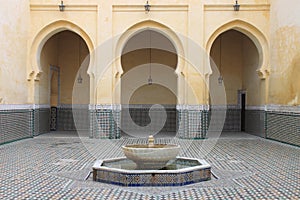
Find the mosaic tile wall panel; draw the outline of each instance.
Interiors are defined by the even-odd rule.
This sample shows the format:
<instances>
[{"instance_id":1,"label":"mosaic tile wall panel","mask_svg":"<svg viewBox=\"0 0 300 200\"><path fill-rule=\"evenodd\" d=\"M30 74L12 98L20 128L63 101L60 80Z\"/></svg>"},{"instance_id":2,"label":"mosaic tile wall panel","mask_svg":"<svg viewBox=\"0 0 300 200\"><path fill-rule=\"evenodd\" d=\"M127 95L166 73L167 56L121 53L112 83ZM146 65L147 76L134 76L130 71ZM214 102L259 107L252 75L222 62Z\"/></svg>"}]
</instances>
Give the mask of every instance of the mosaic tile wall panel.
<instances>
[{"instance_id":1,"label":"mosaic tile wall panel","mask_svg":"<svg viewBox=\"0 0 300 200\"><path fill-rule=\"evenodd\" d=\"M267 112L266 119L266 136L267 138L277 140L282 142L289 143L295 145L300 146L300 114L298 113L291 113L271 112Z\"/></svg>"},{"instance_id":2,"label":"mosaic tile wall panel","mask_svg":"<svg viewBox=\"0 0 300 200\"><path fill-rule=\"evenodd\" d=\"M95 181L107 183L124 186L135 186L133 187L141 186L145 187L146 186L164 186L162 187L171 186L181 186L195 183L203 181L210 180L211 178L211 172L210 168L206 168L208 169L197 170L189 172L172 174L171 173L165 174L154 173L150 174L136 174L132 173L130 174L122 173L118 173L102 170L94 170L95 177L94 178Z\"/></svg>"},{"instance_id":3,"label":"mosaic tile wall panel","mask_svg":"<svg viewBox=\"0 0 300 200\"><path fill-rule=\"evenodd\" d=\"M241 110L239 109L227 109L226 117L224 126L223 131L240 131L241 129Z\"/></svg>"},{"instance_id":4,"label":"mosaic tile wall panel","mask_svg":"<svg viewBox=\"0 0 300 200\"><path fill-rule=\"evenodd\" d=\"M96 114L96 110L89 110L90 122L89 132L89 136L90 138L94 138L97 132L97 121Z\"/></svg>"},{"instance_id":5,"label":"mosaic tile wall panel","mask_svg":"<svg viewBox=\"0 0 300 200\"><path fill-rule=\"evenodd\" d=\"M58 108L57 115L57 130L61 131L65 131L84 130L89 130L89 124L90 126L89 117L89 112L87 108L86 109L82 108L83 109L77 108L74 109L70 108Z\"/></svg>"},{"instance_id":6,"label":"mosaic tile wall panel","mask_svg":"<svg viewBox=\"0 0 300 200\"><path fill-rule=\"evenodd\" d=\"M34 136L36 136L40 134L47 133L50 131L50 109L45 108L41 108L39 109L35 109L34 112L34 117L33 115L34 123Z\"/></svg>"},{"instance_id":7,"label":"mosaic tile wall panel","mask_svg":"<svg viewBox=\"0 0 300 200\"><path fill-rule=\"evenodd\" d=\"M183 138L188 138L188 111L185 109L177 109L177 114L178 130L178 134L177 132L178 137Z\"/></svg>"},{"instance_id":8,"label":"mosaic tile wall panel","mask_svg":"<svg viewBox=\"0 0 300 200\"><path fill-rule=\"evenodd\" d=\"M265 131L264 127L265 117L265 111L261 110L246 110L245 117L246 117L245 126L245 131L248 133L262 137L265 137Z\"/></svg>"},{"instance_id":9,"label":"mosaic tile wall panel","mask_svg":"<svg viewBox=\"0 0 300 200\"><path fill-rule=\"evenodd\" d=\"M50 114L50 130L52 131L56 131L57 129L57 107L51 107Z\"/></svg>"},{"instance_id":10,"label":"mosaic tile wall panel","mask_svg":"<svg viewBox=\"0 0 300 200\"><path fill-rule=\"evenodd\" d=\"M124 116L125 111L122 112L121 124L125 127L126 130L131 131L136 131L129 126L129 120L133 120L136 124L143 127L143 126L147 126L151 121L150 117L149 116L149 112L150 106L148 105L139 105L139 109L137 106L131 107L129 108L129 112L132 119L128 119L130 118ZM154 111L156 116L161 116L161 114L159 113L165 112L167 113L167 117L166 122L163 128L160 132L173 132L175 133L177 129L177 123L176 109L174 105L173 108L168 107L163 110L158 109L152 110Z\"/></svg>"},{"instance_id":11,"label":"mosaic tile wall panel","mask_svg":"<svg viewBox=\"0 0 300 200\"><path fill-rule=\"evenodd\" d=\"M179 125L178 130L178 134L177 134L179 138L192 139L202 139L206 137L208 126L209 118L208 120L209 115L207 110L202 110L190 108L186 107L188 108L177 108L178 122Z\"/></svg>"},{"instance_id":12,"label":"mosaic tile wall panel","mask_svg":"<svg viewBox=\"0 0 300 200\"><path fill-rule=\"evenodd\" d=\"M117 110L107 109L98 109L96 110L91 110L89 111L90 119L90 137L92 138L111 139L115 139L120 138L120 128L119 130L120 114L121 112Z\"/></svg>"},{"instance_id":13,"label":"mosaic tile wall panel","mask_svg":"<svg viewBox=\"0 0 300 200\"><path fill-rule=\"evenodd\" d=\"M33 117L32 110L7 110L3 111L0 111L0 144L1 144L13 141L30 137L32 137L33 129L33 123L32 121Z\"/></svg>"},{"instance_id":14,"label":"mosaic tile wall panel","mask_svg":"<svg viewBox=\"0 0 300 200\"><path fill-rule=\"evenodd\" d=\"M241 130L241 110L239 109L233 109L231 108L226 110L226 117L225 120L223 127L223 131L226 132L237 132ZM225 112L224 110L216 109L214 109L209 111L209 129L213 131L216 129L213 127L218 127L221 125L219 124L222 120L222 117L224 112ZM214 114L214 121L211 121L211 115Z\"/></svg>"}]
</instances>

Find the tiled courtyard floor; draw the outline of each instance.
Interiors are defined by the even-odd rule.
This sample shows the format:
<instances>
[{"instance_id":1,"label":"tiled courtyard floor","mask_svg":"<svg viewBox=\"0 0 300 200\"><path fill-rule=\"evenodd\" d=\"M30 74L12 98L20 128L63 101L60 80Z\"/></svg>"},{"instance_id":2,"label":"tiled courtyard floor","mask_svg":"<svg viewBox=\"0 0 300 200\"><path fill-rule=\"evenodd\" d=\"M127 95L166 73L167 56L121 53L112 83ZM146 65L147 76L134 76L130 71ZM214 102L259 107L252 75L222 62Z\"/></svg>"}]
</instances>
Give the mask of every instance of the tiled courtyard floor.
<instances>
[{"instance_id":1,"label":"tiled courtyard floor","mask_svg":"<svg viewBox=\"0 0 300 200\"><path fill-rule=\"evenodd\" d=\"M218 179L191 185L179 187L122 187L95 182L91 178L85 179L96 159L124 156L120 148L124 144L136 142L142 143L146 140L127 138L116 140L101 140L85 138L72 137L72 133L50 133L32 139L28 139L7 144L0 146L0 179L0 199L131 199L238 199L300 199L300 148L247 135L237 135L233 134L219 139L195 140L197 141L162 138L156 140L160 141L178 143L183 147L180 156L204 158L212 165L212 170Z\"/></svg>"}]
</instances>

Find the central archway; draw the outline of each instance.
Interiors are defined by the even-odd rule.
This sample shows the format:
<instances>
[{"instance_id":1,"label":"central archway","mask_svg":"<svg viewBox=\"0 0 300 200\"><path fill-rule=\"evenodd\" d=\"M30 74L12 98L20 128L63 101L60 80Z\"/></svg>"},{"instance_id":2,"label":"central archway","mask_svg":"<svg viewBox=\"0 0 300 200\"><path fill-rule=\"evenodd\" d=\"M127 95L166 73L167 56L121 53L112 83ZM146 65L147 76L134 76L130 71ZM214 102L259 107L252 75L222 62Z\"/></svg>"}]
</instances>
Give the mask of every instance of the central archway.
<instances>
[{"instance_id":1,"label":"central archway","mask_svg":"<svg viewBox=\"0 0 300 200\"><path fill-rule=\"evenodd\" d=\"M177 76L175 72L178 64L178 55L175 47L171 41L166 36L154 29L148 29L135 33L126 43L122 51L121 62L123 73L121 81L121 103L123 109L129 109L131 119L122 112L121 121L123 132L123 134L130 134L130 132L135 132L134 127L126 127L128 121L132 119L133 122L139 126L146 127L151 121L149 114L149 110L153 104L158 104L162 105L164 110L154 110L158 114L154 116L161 117L160 112L166 112L167 114L166 121L163 127L159 132L157 136L175 136L177 131L177 119L176 115L177 95ZM162 83L167 80L167 84ZM153 130L147 130L150 132Z\"/></svg>"}]
</instances>

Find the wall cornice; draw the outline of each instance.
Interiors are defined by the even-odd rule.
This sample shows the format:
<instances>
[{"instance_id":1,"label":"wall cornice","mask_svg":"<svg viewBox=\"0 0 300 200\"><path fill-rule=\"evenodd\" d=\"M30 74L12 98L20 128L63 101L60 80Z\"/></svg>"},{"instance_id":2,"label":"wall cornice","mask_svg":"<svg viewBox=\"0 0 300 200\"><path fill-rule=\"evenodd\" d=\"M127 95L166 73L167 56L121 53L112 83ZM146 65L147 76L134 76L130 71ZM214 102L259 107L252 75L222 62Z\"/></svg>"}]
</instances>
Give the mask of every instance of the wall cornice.
<instances>
[{"instance_id":1,"label":"wall cornice","mask_svg":"<svg viewBox=\"0 0 300 200\"><path fill-rule=\"evenodd\" d=\"M65 11L63 12L72 11L88 11L97 12L98 8L98 5L93 5L75 4L77 5L71 4L72 5L66 4L65 7ZM31 4L30 6L30 10L33 11L59 11L59 9L58 4Z\"/></svg>"},{"instance_id":2,"label":"wall cornice","mask_svg":"<svg viewBox=\"0 0 300 200\"><path fill-rule=\"evenodd\" d=\"M188 5L151 5L151 9L150 12L165 11L183 12L187 12L189 9ZM144 5L113 5L113 12L145 12Z\"/></svg>"},{"instance_id":3,"label":"wall cornice","mask_svg":"<svg viewBox=\"0 0 300 200\"><path fill-rule=\"evenodd\" d=\"M270 11L270 4L240 4L240 8L239 12L242 11ZM233 4L205 4L204 7L204 11L234 11L233 8Z\"/></svg>"}]
</instances>

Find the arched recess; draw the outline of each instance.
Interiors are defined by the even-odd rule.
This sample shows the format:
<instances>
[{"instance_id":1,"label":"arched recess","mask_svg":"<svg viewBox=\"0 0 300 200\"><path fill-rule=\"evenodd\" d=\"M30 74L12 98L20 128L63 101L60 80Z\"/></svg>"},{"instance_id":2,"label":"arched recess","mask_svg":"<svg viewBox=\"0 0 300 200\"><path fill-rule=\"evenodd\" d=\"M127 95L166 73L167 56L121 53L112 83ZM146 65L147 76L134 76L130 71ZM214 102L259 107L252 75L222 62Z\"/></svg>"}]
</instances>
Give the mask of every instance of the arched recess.
<instances>
[{"instance_id":1,"label":"arched recess","mask_svg":"<svg viewBox=\"0 0 300 200\"><path fill-rule=\"evenodd\" d=\"M62 32L60 31L68 30L76 33L81 36L87 45L90 53L94 50L94 46L93 42L90 37L84 30L74 23L66 20L60 20L51 23L42 28L39 32L34 38L29 52L29 62L27 68L27 70L28 80L32 79L37 80L39 80L39 76L40 76L42 72L40 62L40 55L43 47L48 40L50 38L57 33ZM91 54L89 66L92 66L93 60L94 62L93 54ZM88 73L92 78L93 74L89 68L88 70Z\"/></svg>"},{"instance_id":2,"label":"arched recess","mask_svg":"<svg viewBox=\"0 0 300 200\"><path fill-rule=\"evenodd\" d=\"M115 51L116 65L116 74L120 76L124 73L123 72L121 65L121 60L120 60L124 46L127 44L128 40L135 35L148 29L150 29L155 30L155 31L160 33L169 39L173 44L176 49L176 50L178 57L178 63L176 69L176 74L178 74L183 71L182 70L184 66L184 57L185 57L183 45L179 37L175 32L165 25L161 23L151 20L146 20L148 21L143 21L133 25L129 28L122 34L118 40Z\"/></svg>"},{"instance_id":3,"label":"arched recess","mask_svg":"<svg viewBox=\"0 0 300 200\"><path fill-rule=\"evenodd\" d=\"M39 105L38 106L36 111L37 113L44 112L45 117L41 117L41 114L35 117L36 122L35 123L39 124L39 129L42 127L46 130L49 126L46 124L49 122L48 117L48 112L50 105L46 100L46 91L45 87L47 86L46 79L48 79L46 72L44 78L41 82L40 79L43 72L42 67L41 57L43 49L48 41L56 35L66 31L68 31L78 35L85 45L89 53L93 52L94 48L94 44L92 40L88 34L84 30L74 23L69 21L63 20L59 20L50 23L45 26L33 37L31 45L28 52L27 71L27 78L30 82L30 86L28 90L29 94L29 102ZM86 62L86 69L90 68L94 61L94 57L92 53L87 64ZM93 73L87 70L90 80L85 79L92 84L93 82ZM47 111L39 110L40 107L44 109L44 105ZM94 92L90 88L91 93ZM37 130L40 134L41 130ZM91 98L88 100L91 101ZM43 98L43 100L40 99Z\"/></svg>"},{"instance_id":4,"label":"arched recess","mask_svg":"<svg viewBox=\"0 0 300 200\"><path fill-rule=\"evenodd\" d=\"M129 29L119 39L116 49L116 54L117 62L115 66L116 79L121 82L120 92L120 102L122 105L122 111L121 122L123 132L128 134L136 132L138 128L129 125L127 114L129 112L132 119L138 126L145 127L149 125L156 128L163 119L159 120L157 123L153 120L149 120L149 110L152 105L157 104L163 105L164 110L156 109L155 113L162 117L166 111L166 121L160 130L149 129L143 131L150 131L152 134L161 133L167 133L176 134L177 127L176 110L178 89L178 78L183 75L176 73L182 70L183 65L183 49L179 38L169 29L156 22L150 21L137 24ZM146 84L151 76L151 70L152 74L153 84ZM140 134L144 133L141 129Z\"/></svg>"},{"instance_id":5,"label":"arched recess","mask_svg":"<svg viewBox=\"0 0 300 200\"><path fill-rule=\"evenodd\" d=\"M121 59L122 53L125 46L130 39L134 36L141 32L148 30L152 30L161 34L167 38L173 45L175 47L178 58L175 72L178 78L177 82L178 86L177 93L178 103L184 103L184 93L185 95L184 88L180 85L184 85L183 82L184 77L183 76L183 71L185 64L185 56L184 47L182 42L179 36L171 29L167 26L159 22L151 20L147 20L145 21L139 22L133 25L126 30L117 40L114 52L115 57L114 66L114 71L113 71L115 78L115 84L118 84L119 81L124 72L122 68ZM121 88L117 88L119 89L115 91L114 99L114 103L121 103Z\"/></svg>"},{"instance_id":6,"label":"arched recess","mask_svg":"<svg viewBox=\"0 0 300 200\"><path fill-rule=\"evenodd\" d=\"M265 79L269 74L270 73L269 58L269 45L267 40L263 33L257 28L253 25L247 22L240 20L234 20L223 25L216 30L214 32L209 38L206 44L206 52L210 52L213 44L219 35L229 30L236 30L244 34L250 38L252 40L256 47L258 51L259 55L259 67L257 70L258 75L261 79ZM212 73L212 69L209 70L210 75Z\"/></svg>"},{"instance_id":7,"label":"arched recess","mask_svg":"<svg viewBox=\"0 0 300 200\"><path fill-rule=\"evenodd\" d=\"M269 74L269 47L266 38L257 28L250 24L239 20L235 20L222 26L215 31L209 39L206 46L207 50L219 71L214 68L209 75L209 89L211 93L218 89L220 85L224 85L226 93L227 105L224 109L227 110L223 131L244 131L255 134L263 134L263 123L261 119L264 113L263 108L266 103L267 89L267 81L265 81ZM213 104L211 109L223 109L222 107L214 106L220 104ZM211 61L211 67L213 66Z\"/></svg>"}]
</instances>

